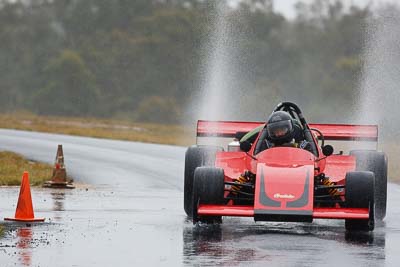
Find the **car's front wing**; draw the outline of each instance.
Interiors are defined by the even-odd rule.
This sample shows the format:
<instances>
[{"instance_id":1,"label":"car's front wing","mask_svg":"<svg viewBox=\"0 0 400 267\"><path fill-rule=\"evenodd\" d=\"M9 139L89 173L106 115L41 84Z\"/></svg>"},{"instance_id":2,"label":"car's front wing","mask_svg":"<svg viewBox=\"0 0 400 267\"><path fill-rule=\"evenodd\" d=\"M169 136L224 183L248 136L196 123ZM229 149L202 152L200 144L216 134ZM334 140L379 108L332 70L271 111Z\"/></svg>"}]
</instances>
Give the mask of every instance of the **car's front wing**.
<instances>
[{"instance_id":1,"label":"car's front wing","mask_svg":"<svg viewBox=\"0 0 400 267\"><path fill-rule=\"evenodd\" d=\"M369 208L314 208L312 212L308 216L312 219L369 219ZM249 217L254 217L256 213L252 206L239 206L217 205L199 205L198 210L198 216L226 216ZM284 213L279 214L279 211L271 211L271 219L269 220L267 215L263 217L265 221L276 221L274 214L285 215Z\"/></svg>"}]
</instances>

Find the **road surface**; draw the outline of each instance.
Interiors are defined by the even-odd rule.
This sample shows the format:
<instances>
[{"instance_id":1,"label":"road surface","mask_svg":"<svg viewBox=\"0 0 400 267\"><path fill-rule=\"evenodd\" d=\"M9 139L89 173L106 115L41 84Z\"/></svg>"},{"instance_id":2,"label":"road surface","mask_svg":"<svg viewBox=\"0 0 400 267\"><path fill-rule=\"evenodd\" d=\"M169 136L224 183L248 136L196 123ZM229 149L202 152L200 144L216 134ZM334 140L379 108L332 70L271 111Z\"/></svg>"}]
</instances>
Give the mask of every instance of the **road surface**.
<instances>
[{"instance_id":1,"label":"road surface","mask_svg":"<svg viewBox=\"0 0 400 267\"><path fill-rule=\"evenodd\" d=\"M255 223L250 218L226 218L221 226L193 226L183 212L183 173L185 148L180 147L78 137L8 130L0 130L0 149L18 152L33 160L53 163L58 144L63 144L65 160L68 172L74 177L78 188L70 190L31 188L36 217L47 217L46 223L30 225L2 222L6 229L5 237L0 238L0 266L199 266L400 266L400 186L390 184L388 190L388 214L384 224L376 229L372 235L346 236L343 221L319 220L311 224L299 223ZM0 191L0 217L8 217L14 215L19 187L2 187Z\"/></svg>"}]
</instances>

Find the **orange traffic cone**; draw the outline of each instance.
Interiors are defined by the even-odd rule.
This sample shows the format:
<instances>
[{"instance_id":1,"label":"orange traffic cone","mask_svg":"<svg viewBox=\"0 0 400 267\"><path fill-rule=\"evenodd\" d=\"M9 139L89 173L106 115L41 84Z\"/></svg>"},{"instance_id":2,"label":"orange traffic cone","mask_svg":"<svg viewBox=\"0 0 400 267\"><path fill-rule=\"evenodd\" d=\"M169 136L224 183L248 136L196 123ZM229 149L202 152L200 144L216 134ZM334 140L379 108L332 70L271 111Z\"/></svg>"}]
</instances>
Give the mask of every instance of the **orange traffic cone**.
<instances>
[{"instance_id":1,"label":"orange traffic cone","mask_svg":"<svg viewBox=\"0 0 400 267\"><path fill-rule=\"evenodd\" d=\"M15 215L15 218L5 218L5 220L13 221L30 222L36 222L43 221L46 219L42 218L34 218L34 214L31 195L29 180L29 174L28 172L24 172L23 174L19 197Z\"/></svg>"},{"instance_id":2,"label":"orange traffic cone","mask_svg":"<svg viewBox=\"0 0 400 267\"><path fill-rule=\"evenodd\" d=\"M53 174L51 180L47 181L43 184L43 187L52 188L62 188L71 189L75 188L72 183L72 180L68 180L66 172L66 167L65 169L63 150L62 145L58 145L58 147L54 165Z\"/></svg>"}]
</instances>

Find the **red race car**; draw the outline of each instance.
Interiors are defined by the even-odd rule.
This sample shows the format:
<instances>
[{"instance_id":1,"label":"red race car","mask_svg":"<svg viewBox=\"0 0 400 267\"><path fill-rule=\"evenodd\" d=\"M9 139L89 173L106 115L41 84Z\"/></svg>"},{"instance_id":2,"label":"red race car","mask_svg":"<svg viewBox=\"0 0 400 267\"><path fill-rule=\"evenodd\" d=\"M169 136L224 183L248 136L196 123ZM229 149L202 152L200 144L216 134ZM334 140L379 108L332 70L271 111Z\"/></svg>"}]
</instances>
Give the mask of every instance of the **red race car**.
<instances>
[{"instance_id":1,"label":"red race car","mask_svg":"<svg viewBox=\"0 0 400 267\"><path fill-rule=\"evenodd\" d=\"M347 231L373 231L376 220L383 220L386 214L387 174L387 158L385 154L375 150L353 150L346 156L342 151L333 155L333 146L324 144L326 140L345 141L361 141L371 143L378 143L378 128L374 125L312 124L308 124L298 106L290 102L283 102L276 107L267 123L253 122L198 121L197 137L217 137L234 138L241 141L229 144L227 151L217 146L196 145L188 148L185 157L184 198L185 213L192 218L193 222L220 223L223 216L253 217L255 221L272 221L311 222L315 219L344 219Z\"/></svg>"}]
</instances>

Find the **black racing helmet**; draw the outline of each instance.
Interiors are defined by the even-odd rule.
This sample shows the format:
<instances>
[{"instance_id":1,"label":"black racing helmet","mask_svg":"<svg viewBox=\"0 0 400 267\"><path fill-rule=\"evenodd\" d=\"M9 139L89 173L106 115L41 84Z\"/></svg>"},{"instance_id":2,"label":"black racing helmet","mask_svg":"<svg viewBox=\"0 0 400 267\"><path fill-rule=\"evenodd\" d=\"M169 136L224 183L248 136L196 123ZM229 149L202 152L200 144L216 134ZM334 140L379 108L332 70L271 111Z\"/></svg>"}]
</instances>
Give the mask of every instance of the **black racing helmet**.
<instances>
[{"instance_id":1,"label":"black racing helmet","mask_svg":"<svg viewBox=\"0 0 400 267\"><path fill-rule=\"evenodd\" d=\"M272 113L268 119L267 124L268 139L276 145L280 145L286 143L291 142L294 137L295 129L294 130L293 120L289 113L282 111L277 111Z\"/></svg>"}]
</instances>

